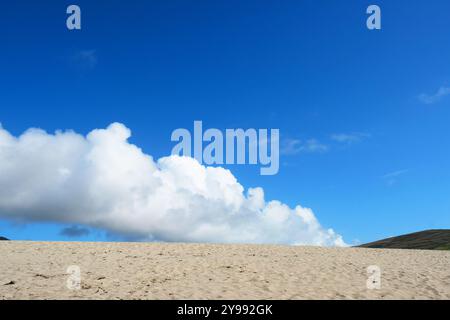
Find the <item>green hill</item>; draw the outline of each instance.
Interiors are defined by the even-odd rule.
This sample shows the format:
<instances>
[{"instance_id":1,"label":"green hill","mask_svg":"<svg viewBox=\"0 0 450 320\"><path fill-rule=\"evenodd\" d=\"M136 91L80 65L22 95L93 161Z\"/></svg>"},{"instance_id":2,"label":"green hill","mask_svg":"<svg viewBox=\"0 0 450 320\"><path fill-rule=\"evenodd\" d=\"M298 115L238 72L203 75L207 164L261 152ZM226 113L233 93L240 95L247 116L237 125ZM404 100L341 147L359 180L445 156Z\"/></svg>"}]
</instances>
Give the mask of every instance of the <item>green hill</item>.
<instances>
[{"instance_id":1,"label":"green hill","mask_svg":"<svg viewBox=\"0 0 450 320\"><path fill-rule=\"evenodd\" d=\"M385 239L365 244L359 246L357 247L374 248L403 249L413 249L436 250L450 250L450 230L446 229L439 230L429 230L398 236Z\"/></svg>"}]
</instances>

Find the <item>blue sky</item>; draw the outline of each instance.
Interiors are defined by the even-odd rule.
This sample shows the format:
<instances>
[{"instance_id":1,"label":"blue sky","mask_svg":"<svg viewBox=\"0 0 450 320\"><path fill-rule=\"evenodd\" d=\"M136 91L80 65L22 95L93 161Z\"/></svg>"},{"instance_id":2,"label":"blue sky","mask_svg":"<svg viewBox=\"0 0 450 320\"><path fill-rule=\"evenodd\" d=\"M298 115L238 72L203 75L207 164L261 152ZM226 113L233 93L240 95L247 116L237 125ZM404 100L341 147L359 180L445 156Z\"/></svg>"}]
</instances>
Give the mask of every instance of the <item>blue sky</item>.
<instances>
[{"instance_id":1,"label":"blue sky","mask_svg":"<svg viewBox=\"0 0 450 320\"><path fill-rule=\"evenodd\" d=\"M2 5L0 16L1 63L0 82L0 123L15 136L33 126L52 132L58 129L72 129L83 134L116 121L123 123L134 132L131 141L156 158L169 154L174 144L169 139L175 128L192 128L194 120L201 120L206 128L279 128L281 136L281 166L278 176L260 176L256 166L228 166L244 187L264 186L267 199L277 199L292 206L299 204L312 208L323 226L332 228L351 244L431 228L450 228L450 156L448 123L450 119L450 4L447 0L415 1L244 1L77 1L82 11L82 31L68 31L65 26L67 1L17 1ZM61 230L67 226L49 223L23 224L13 221L0 220L0 234L14 239L77 240L107 240L116 238L100 230L70 236ZM380 5L382 12L382 30L370 31L366 28L366 7L371 4Z\"/></svg>"}]
</instances>

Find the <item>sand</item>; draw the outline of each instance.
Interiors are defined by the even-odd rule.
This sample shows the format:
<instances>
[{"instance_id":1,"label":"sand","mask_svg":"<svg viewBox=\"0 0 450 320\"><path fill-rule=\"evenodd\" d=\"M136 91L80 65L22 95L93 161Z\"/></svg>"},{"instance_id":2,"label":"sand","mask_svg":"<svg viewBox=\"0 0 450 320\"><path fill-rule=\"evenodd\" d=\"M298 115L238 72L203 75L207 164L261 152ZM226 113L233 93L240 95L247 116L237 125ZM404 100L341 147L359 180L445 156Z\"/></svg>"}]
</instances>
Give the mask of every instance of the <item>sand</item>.
<instances>
[{"instance_id":1,"label":"sand","mask_svg":"<svg viewBox=\"0 0 450 320\"><path fill-rule=\"evenodd\" d=\"M6 241L0 243L0 299L450 299L450 252L446 251L346 248L294 247L286 246L186 244L53 242L28 242ZM381 270L380 289L367 289L367 267L371 265L378 265ZM81 274L81 281L70 282L70 290L67 285L72 276L66 272L71 265L79 266Z\"/></svg>"}]
</instances>

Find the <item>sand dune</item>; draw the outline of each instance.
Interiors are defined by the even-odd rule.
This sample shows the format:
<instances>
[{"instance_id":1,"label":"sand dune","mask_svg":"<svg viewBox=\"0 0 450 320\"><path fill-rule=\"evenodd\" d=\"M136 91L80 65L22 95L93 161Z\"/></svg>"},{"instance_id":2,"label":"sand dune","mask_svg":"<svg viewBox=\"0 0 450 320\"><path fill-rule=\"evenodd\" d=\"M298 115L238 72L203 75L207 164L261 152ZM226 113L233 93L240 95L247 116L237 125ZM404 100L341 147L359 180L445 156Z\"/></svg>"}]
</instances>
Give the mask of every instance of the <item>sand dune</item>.
<instances>
[{"instance_id":1,"label":"sand dune","mask_svg":"<svg viewBox=\"0 0 450 320\"><path fill-rule=\"evenodd\" d=\"M0 298L7 299L308 299L450 299L450 251L441 251L350 248L329 248L245 245L178 244L130 243L28 242L5 241L0 243ZM366 284L368 276L366 268L371 265L378 265L381 269L381 289L368 289ZM70 265L79 266L81 273L80 289L66 287L69 276L67 270Z\"/></svg>"}]
</instances>

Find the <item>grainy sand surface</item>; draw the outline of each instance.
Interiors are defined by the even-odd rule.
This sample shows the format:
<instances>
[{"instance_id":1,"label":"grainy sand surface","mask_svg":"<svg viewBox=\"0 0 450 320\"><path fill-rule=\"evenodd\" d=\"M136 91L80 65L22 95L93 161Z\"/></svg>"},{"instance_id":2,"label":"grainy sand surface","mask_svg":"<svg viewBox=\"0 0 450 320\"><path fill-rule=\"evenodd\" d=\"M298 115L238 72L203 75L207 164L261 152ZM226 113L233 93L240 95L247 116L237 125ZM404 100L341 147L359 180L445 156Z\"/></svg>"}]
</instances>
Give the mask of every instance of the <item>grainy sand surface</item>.
<instances>
[{"instance_id":1,"label":"grainy sand surface","mask_svg":"<svg viewBox=\"0 0 450 320\"><path fill-rule=\"evenodd\" d=\"M432 251L350 248L333 248L245 245L177 244L123 243L34 242L0 241L0 299L331 299L450 299L450 251ZM367 268L371 265L378 265L381 269L381 289L368 290L366 286ZM71 290L67 288L67 268L71 265L78 265L81 271L81 290Z\"/></svg>"}]
</instances>

